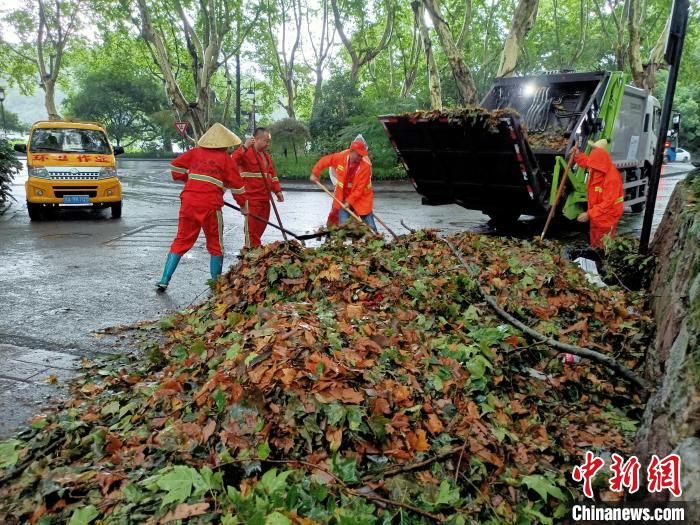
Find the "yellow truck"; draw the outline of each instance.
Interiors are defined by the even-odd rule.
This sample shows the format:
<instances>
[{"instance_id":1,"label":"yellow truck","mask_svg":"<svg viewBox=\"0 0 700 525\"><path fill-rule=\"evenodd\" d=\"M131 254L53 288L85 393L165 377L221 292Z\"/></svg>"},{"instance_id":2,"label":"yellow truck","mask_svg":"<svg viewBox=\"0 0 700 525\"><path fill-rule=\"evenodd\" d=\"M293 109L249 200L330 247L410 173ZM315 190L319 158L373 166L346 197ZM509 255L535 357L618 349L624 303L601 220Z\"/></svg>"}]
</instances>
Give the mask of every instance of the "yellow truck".
<instances>
[{"instance_id":1,"label":"yellow truck","mask_svg":"<svg viewBox=\"0 0 700 525\"><path fill-rule=\"evenodd\" d=\"M111 208L111 216L118 219L122 213L122 187L117 175L115 156L124 153L123 147L112 147L108 140L105 128L99 122L67 121L40 121L33 124L27 144L16 144L13 149L27 155L28 180L25 184L28 214L32 221L42 220L53 209L60 207L74 207Z\"/></svg>"}]
</instances>

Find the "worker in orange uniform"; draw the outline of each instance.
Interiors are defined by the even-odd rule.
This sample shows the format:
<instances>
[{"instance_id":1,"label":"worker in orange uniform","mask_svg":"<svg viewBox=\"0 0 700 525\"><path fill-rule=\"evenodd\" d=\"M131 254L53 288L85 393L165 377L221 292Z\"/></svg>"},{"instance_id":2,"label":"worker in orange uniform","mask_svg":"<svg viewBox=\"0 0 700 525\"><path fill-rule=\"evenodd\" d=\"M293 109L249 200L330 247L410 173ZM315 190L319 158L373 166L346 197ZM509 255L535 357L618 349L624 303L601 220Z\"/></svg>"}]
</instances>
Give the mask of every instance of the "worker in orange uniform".
<instances>
[{"instance_id":1,"label":"worker in orange uniform","mask_svg":"<svg viewBox=\"0 0 700 525\"><path fill-rule=\"evenodd\" d=\"M244 206L250 214L246 216L244 229L245 235L245 247L248 248L261 246L261 238L266 228L267 224L253 217L253 215L269 221L271 192L275 194L278 202L284 202L284 198L274 164L267 150L271 142L271 134L267 128L256 128L252 137L246 140L245 144L234 152L232 158L237 165L245 187L246 202Z\"/></svg>"},{"instance_id":2,"label":"worker in orange uniform","mask_svg":"<svg viewBox=\"0 0 700 525\"><path fill-rule=\"evenodd\" d=\"M312 170L310 180L315 182L320 180L320 174L326 169L332 168L336 171L335 199L333 205L333 210L338 210L339 218L339 224L344 224L350 217L346 210L338 203L341 202L346 205L356 214L371 228L375 231L377 230L373 214L372 168L365 142L356 138L350 145L349 149L327 155L318 160Z\"/></svg>"},{"instance_id":3,"label":"worker in orange uniform","mask_svg":"<svg viewBox=\"0 0 700 525\"><path fill-rule=\"evenodd\" d=\"M614 239L618 223L624 211L624 189L621 175L614 165L608 150L608 142L605 138L594 142L588 142L593 147L588 156L580 152L575 154L574 160L577 165L588 170L588 209L577 217L578 222L590 222L590 245L594 248L601 248L603 236L608 235Z\"/></svg>"},{"instance_id":4,"label":"worker in orange uniform","mask_svg":"<svg viewBox=\"0 0 700 525\"><path fill-rule=\"evenodd\" d=\"M199 235L200 230L204 229L207 249L210 254L210 272L212 279L216 279L221 273L223 265L223 219L221 209L224 203L223 197L225 190L229 187L239 204L245 201L245 189L236 165L228 154L228 148L240 144L241 140L231 130L216 122L199 140L196 147L177 157L171 164L171 171L173 180L186 182L180 196L181 200L177 235L171 246L161 280L156 285L159 291L166 290L172 276L182 257L194 244Z\"/></svg>"}]
</instances>

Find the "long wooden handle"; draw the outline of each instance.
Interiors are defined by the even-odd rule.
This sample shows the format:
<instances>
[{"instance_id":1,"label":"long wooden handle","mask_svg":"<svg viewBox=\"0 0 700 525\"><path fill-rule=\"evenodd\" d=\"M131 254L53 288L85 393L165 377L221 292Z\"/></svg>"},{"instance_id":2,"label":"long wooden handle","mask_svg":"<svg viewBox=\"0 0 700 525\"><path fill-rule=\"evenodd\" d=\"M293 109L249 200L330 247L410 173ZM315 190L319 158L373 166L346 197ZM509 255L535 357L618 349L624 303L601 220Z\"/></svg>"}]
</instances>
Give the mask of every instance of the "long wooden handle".
<instances>
[{"instance_id":1,"label":"long wooden handle","mask_svg":"<svg viewBox=\"0 0 700 525\"><path fill-rule=\"evenodd\" d=\"M318 185L324 191L337 203L347 212L354 218L358 221L364 224L361 218L351 210L346 205L336 198L334 194L329 191L324 184L319 181L314 179L314 183Z\"/></svg>"},{"instance_id":2,"label":"long wooden handle","mask_svg":"<svg viewBox=\"0 0 700 525\"><path fill-rule=\"evenodd\" d=\"M373 211L373 214L376 220L393 236L395 240L399 239L398 235L393 231L392 230L376 213L377 212Z\"/></svg>"},{"instance_id":3,"label":"long wooden handle","mask_svg":"<svg viewBox=\"0 0 700 525\"><path fill-rule=\"evenodd\" d=\"M256 150L254 152L258 166L268 193L268 196L271 203L281 231L285 242L289 240L288 239L283 226L280 215L276 206L276 204L272 196L272 193L267 180L267 173L263 172L259 157Z\"/></svg>"},{"instance_id":4,"label":"long wooden handle","mask_svg":"<svg viewBox=\"0 0 700 525\"><path fill-rule=\"evenodd\" d=\"M549 226L552 220L558 204L561 197L567 181L569 173L573 164L575 155L577 151L575 147L572 151L556 195L555 200L551 207L544 227L540 237L542 239L544 239Z\"/></svg>"}]
</instances>

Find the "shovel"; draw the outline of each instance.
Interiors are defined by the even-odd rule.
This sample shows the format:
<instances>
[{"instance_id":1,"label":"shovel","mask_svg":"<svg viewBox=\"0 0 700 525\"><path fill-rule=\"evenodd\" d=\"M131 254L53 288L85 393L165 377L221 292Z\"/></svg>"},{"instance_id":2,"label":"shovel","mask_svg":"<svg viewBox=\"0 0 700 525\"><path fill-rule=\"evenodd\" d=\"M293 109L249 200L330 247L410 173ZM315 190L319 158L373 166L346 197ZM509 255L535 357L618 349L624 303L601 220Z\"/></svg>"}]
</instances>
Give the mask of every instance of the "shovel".
<instances>
[{"instance_id":1,"label":"shovel","mask_svg":"<svg viewBox=\"0 0 700 525\"><path fill-rule=\"evenodd\" d=\"M330 232L326 230L314 233L301 235L297 235L292 232L281 227L264 219L263 218L251 213L248 213L249 216L283 232L283 233L287 234L300 241L308 240L310 239L319 238L329 234ZM228 207L243 213L240 207L237 206L228 202L224 202L224 205Z\"/></svg>"}]
</instances>

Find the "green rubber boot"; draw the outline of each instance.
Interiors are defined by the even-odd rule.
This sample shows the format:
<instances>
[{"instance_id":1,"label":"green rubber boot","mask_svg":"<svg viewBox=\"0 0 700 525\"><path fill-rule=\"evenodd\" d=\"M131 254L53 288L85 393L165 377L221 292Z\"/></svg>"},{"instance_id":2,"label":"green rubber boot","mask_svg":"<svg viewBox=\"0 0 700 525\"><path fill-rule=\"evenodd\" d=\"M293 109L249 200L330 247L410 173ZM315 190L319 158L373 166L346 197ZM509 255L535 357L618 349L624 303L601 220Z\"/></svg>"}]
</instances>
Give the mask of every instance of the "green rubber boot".
<instances>
[{"instance_id":1,"label":"green rubber boot","mask_svg":"<svg viewBox=\"0 0 700 525\"><path fill-rule=\"evenodd\" d=\"M181 256L170 252L167 257L164 269L163 274L160 281L156 285L158 291L165 291L167 288L171 278L180 261Z\"/></svg>"},{"instance_id":2,"label":"green rubber boot","mask_svg":"<svg viewBox=\"0 0 700 525\"><path fill-rule=\"evenodd\" d=\"M216 280L220 274L221 276L223 264L223 256L214 256L212 255L210 259L210 268L211 278Z\"/></svg>"}]
</instances>

